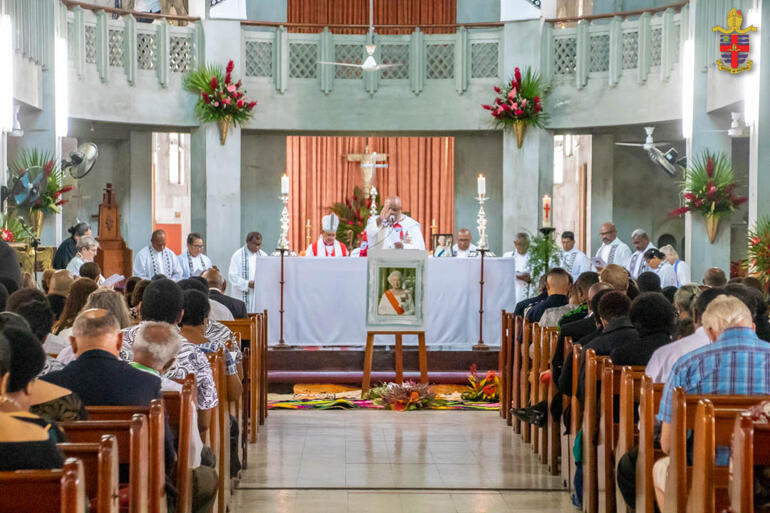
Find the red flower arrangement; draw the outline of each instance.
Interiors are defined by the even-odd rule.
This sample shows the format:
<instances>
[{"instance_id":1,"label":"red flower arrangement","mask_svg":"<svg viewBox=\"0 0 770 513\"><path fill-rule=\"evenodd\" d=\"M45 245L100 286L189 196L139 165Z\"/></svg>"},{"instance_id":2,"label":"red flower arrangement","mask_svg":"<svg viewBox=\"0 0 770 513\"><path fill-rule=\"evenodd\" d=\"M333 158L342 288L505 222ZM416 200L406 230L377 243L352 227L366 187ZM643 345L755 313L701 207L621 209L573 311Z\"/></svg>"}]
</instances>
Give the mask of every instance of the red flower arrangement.
<instances>
[{"instance_id":1,"label":"red flower arrangement","mask_svg":"<svg viewBox=\"0 0 770 513\"><path fill-rule=\"evenodd\" d=\"M735 191L739 184L735 179L732 165L724 153L712 154L707 151L701 156L685 171L685 180L681 182L684 205L670 212L670 216L674 217L689 212L696 212L706 216L713 216L717 218L723 218L735 211L738 206L746 202L749 198L735 195Z\"/></svg>"},{"instance_id":2,"label":"red flower arrangement","mask_svg":"<svg viewBox=\"0 0 770 513\"><path fill-rule=\"evenodd\" d=\"M767 288L770 283L770 218L761 218L757 223L753 230L749 230L747 238L748 245L746 265L750 275L757 277Z\"/></svg>"},{"instance_id":3,"label":"red flower arrangement","mask_svg":"<svg viewBox=\"0 0 770 513\"><path fill-rule=\"evenodd\" d=\"M500 382L499 378L494 370L487 371L485 377L480 379L477 374L477 368L474 363L470 369L470 373L468 377L469 383L468 389L462 395L462 399L470 401L479 401L494 402L499 400L499 390Z\"/></svg>"},{"instance_id":4,"label":"red flower arrangement","mask_svg":"<svg viewBox=\"0 0 770 513\"><path fill-rule=\"evenodd\" d=\"M492 104L483 104L482 108L489 111L496 123L504 128L517 123L531 124L537 127L542 128L546 119L542 104L545 88L539 74L533 71L528 66L523 76L518 66L514 71L513 77L508 81L504 83L502 87L494 86L494 90L497 95Z\"/></svg>"},{"instance_id":5,"label":"red flower arrangement","mask_svg":"<svg viewBox=\"0 0 770 513\"><path fill-rule=\"evenodd\" d=\"M360 187L356 186L352 197L346 198L344 202L336 202L329 209L339 217L340 223L337 232L337 238L347 244L349 241L353 241L349 249L353 249L360 246L366 225L369 217L373 199L364 197L363 191ZM380 208L379 197L374 207L379 211Z\"/></svg>"}]
</instances>

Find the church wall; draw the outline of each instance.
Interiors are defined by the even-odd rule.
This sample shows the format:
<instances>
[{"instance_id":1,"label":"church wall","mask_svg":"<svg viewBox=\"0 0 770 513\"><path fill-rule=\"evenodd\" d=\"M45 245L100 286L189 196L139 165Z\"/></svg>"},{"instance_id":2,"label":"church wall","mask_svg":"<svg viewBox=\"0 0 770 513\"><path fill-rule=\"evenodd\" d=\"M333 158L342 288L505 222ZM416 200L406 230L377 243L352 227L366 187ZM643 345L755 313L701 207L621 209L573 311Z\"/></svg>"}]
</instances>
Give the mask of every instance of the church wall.
<instances>
[{"instance_id":1,"label":"church wall","mask_svg":"<svg viewBox=\"0 0 770 513\"><path fill-rule=\"evenodd\" d=\"M250 20L274 22L285 22L287 19L287 4L286 0L264 0L260 1L255 0L247 2L247 18Z\"/></svg>"},{"instance_id":2,"label":"church wall","mask_svg":"<svg viewBox=\"0 0 770 513\"><path fill-rule=\"evenodd\" d=\"M250 231L260 231L263 236L263 250L270 254L275 248L280 234L280 225L279 221L282 205L279 199L280 191L280 181L275 178L286 169L286 134L270 134L254 132L243 132L242 138L241 211L241 240L245 242L245 235ZM305 248L291 248L297 251Z\"/></svg>"},{"instance_id":3,"label":"church wall","mask_svg":"<svg viewBox=\"0 0 770 513\"><path fill-rule=\"evenodd\" d=\"M749 138L734 138L732 141L732 161L734 168L736 179L741 185L736 192L739 196L748 196L749 170ZM731 244L731 261L739 261L746 258L747 244L746 239L748 224L748 203L744 203L739 209L731 218L732 231Z\"/></svg>"},{"instance_id":4,"label":"church wall","mask_svg":"<svg viewBox=\"0 0 770 513\"><path fill-rule=\"evenodd\" d=\"M503 246L502 235L502 213L503 209L502 180L502 136L500 132L488 132L477 134L459 134L455 136L455 231L460 228L470 228L474 244L478 239L477 223L478 203L475 199L477 188L477 175L483 173L486 178L486 189L490 200L484 205L488 220L488 242L495 255L501 255Z\"/></svg>"},{"instance_id":5,"label":"church wall","mask_svg":"<svg viewBox=\"0 0 770 513\"><path fill-rule=\"evenodd\" d=\"M500 21L500 0L457 0L457 23L486 22L495 22Z\"/></svg>"}]
</instances>

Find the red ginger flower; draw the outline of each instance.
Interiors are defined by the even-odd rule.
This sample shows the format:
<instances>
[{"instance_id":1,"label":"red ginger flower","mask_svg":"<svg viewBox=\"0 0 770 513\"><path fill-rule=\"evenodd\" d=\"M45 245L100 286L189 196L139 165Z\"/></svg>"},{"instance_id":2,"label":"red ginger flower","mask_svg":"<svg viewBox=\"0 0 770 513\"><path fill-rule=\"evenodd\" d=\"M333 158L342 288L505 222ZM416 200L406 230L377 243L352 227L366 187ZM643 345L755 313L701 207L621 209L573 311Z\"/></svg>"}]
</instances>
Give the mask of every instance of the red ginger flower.
<instances>
[{"instance_id":1,"label":"red ginger flower","mask_svg":"<svg viewBox=\"0 0 770 513\"><path fill-rule=\"evenodd\" d=\"M226 67L226 73L229 74L233 71L234 67L234 63L233 60L229 60L229 61Z\"/></svg>"},{"instance_id":2,"label":"red ginger flower","mask_svg":"<svg viewBox=\"0 0 770 513\"><path fill-rule=\"evenodd\" d=\"M514 76L517 83L521 83L521 75L520 70L517 66L514 71Z\"/></svg>"},{"instance_id":3,"label":"red ginger flower","mask_svg":"<svg viewBox=\"0 0 770 513\"><path fill-rule=\"evenodd\" d=\"M216 76L212 76L211 79L210 84L212 91L215 91L217 88L217 84L218 84Z\"/></svg>"},{"instance_id":4,"label":"red ginger flower","mask_svg":"<svg viewBox=\"0 0 770 513\"><path fill-rule=\"evenodd\" d=\"M714 161L713 157L709 156L708 158L707 156L706 168L706 172L709 178L713 178L714 172Z\"/></svg>"},{"instance_id":5,"label":"red ginger flower","mask_svg":"<svg viewBox=\"0 0 770 513\"><path fill-rule=\"evenodd\" d=\"M49 177L52 172L54 165L54 161L52 160L47 162L44 168L44 173L45 177Z\"/></svg>"},{"instance_id":6,"label":"red ginger flower","mask_svg":"<svg viewBox=\"0 0 770 513\"><path fill-rule=\"evenodd\" d=\"M207 104L209 104L211 100L209 96L206 92L203 92L201 93L203 101Z\"/></svg>"}]
</instances>

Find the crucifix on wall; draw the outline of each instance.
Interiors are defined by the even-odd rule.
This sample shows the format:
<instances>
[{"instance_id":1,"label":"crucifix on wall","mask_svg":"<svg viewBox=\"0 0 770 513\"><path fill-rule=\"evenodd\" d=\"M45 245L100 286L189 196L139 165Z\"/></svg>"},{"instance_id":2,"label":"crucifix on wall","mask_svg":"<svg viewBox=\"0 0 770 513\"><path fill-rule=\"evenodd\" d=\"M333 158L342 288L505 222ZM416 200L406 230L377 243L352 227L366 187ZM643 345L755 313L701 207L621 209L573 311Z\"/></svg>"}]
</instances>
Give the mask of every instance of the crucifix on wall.
<instances>
[{"instance_id":1,"label":"crucifix on wall","mask_svg":"<svg viewBox=\"0 0 770 513\"><path fill-rule=\"evenodd\" d=\"M364 196L369 199L374 183L376 168L388 168L387 164L379 164L376 162L383 162L389 158L387 154L371 152L369 146L367 145L363 154L348 154L346 159L350 162L360 162L363 184Z\"/></svg>"}]
</instances>

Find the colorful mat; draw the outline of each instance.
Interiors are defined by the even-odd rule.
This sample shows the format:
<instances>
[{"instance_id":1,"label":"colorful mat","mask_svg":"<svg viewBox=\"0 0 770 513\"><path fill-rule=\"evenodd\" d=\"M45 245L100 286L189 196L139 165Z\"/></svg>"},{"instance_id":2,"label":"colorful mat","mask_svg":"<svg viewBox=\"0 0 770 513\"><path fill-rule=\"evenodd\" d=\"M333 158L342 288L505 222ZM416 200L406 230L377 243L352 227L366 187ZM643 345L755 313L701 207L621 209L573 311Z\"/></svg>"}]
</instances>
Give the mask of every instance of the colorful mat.
<instances>
[{"instance_id":1,"label":"colorful mat","mask_svg":"<svg viewBox=\"0 0 770 513\"><path fill-rule=\"evenodd\" d=\"M323 410L336 409L385 409L382 405L376 403L370 400L360 400L345 398L328 399L299 399L293 400L271 401L268 404L269 409L285 409L289 410L312 409L319 409ZM466 410L497 411L500 403L468 402L460 400L446 400L429 409L438 410Z\"/></svg>"}]
</instances>

